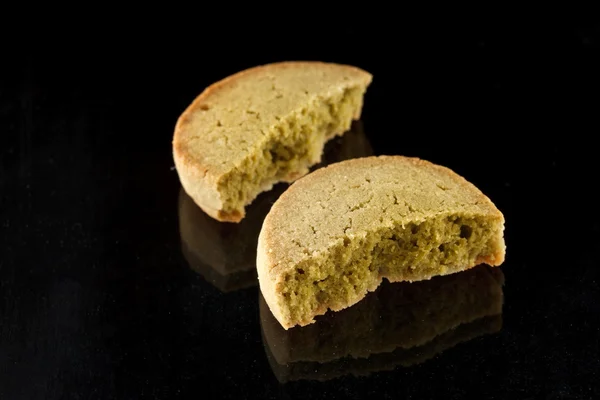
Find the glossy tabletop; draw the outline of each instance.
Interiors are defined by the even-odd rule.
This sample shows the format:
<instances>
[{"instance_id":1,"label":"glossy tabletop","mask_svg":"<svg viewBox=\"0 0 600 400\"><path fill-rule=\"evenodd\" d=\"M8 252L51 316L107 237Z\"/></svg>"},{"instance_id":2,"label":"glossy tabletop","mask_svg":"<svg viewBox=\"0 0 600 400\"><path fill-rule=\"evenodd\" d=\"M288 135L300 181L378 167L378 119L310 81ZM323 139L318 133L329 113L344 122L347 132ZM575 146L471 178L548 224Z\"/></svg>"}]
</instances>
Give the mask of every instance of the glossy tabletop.
<instances>
[{"instance_id":1,"label":"glossy tabletop","mask_svg":"<svg viewBox=\"0 0 600 400\"><path fill-rule=\"evenodd\" d=\"M397 54L406 61L390 63L391 56L363 43L358 48L342 47L335 52L298 45L295 50L259 50L251 56L228 61L217 51L212 63L153 64L154 60L172 55L167 45L116 55L107 50L53 58L42 55L30 58L2 83L0 95L0 399L132 399L215 398L239 399L378 398L585 399L600 398L600 288L597 148L590 137L598 133L596 38L580 31L532 50L514 37L474 35L457 46L445 42L427 51L425 39ZM386 283L350 309L320 317L315 325L284 331L272 317L260 294L255 271L256 243L262 220L286 185L280 184L250 205L247 216L240 224L219 223L206 216L181 189L171 154L172 131L178 115L206 85L240 69L282 59L319 59L354 64L373 72L374 80L366 95L363 118L347 134L327 144L323 164L374 154L414 155L450 167L487 193L506 217L507 260L499 269L480 266L466 272L416 283Z\"/></svg>"}]
</instances>

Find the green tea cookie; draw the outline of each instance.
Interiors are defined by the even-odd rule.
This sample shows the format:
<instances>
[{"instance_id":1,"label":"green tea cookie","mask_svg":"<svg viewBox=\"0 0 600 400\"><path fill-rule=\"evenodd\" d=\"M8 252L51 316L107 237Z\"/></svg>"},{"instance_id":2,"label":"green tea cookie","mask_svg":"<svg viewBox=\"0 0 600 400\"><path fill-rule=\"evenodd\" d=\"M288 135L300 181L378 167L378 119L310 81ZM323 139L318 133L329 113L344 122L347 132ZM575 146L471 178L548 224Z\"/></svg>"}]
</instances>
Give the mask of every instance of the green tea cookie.
<instances>
[{"instance_id":1,"label":"green tea cookie","mask_svg":"<svg viewBox=\"0 0 600 400\"><path fill-rule=\"evenodd\" d=\"M233 75L210 86L194 100L177 121L173 141L173 156L182 186L191 198L209 215L219 221L239 222L245 216L245 206L252 202L260 192L270 190L276 182L290 182L306 174L311 166L320 162L325 142L334 136L343 134L350 128L352 120L360 119L363 102L363 96L372 79L370 74L356 67L320 62L284 62L252 68Z\"/></svg>"},{"instance_id":2,"label":"green tea cookie","mask_svg":"<svg viewBox=\"0 0 600 400\"><path fill-rule=\"evenodd\" d=\"M505 260L504 216L481 191L449 169L420 159L397 156L379 156L343 161L315 171L291 185L275 203L266 217L259 236L257 254L257 269L261 291L272 313L284 328L313 323L315 316L324 314L328 309L337 311L353 305L378 286L384 277L391 281L417 281L465 270L482 263L497 267Z\"/></svg>"}]
</instances>

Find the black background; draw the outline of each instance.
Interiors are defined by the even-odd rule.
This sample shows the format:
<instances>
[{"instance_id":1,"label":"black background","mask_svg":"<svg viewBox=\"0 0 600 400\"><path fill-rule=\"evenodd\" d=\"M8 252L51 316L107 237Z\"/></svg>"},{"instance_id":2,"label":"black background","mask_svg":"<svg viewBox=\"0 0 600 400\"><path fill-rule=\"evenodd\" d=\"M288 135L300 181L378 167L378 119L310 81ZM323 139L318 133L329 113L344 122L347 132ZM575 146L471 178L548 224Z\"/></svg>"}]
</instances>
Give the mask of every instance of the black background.
<instances>
[{"instance_id":1,"label":"black background","mask_svg":"<svg viewBox=\"0 0 600 400\"><path fill-rule=\"evenodd\" d=\"M13 42L0 81L0 396L7 399L216 398L455 398L473 394L481 398L598 398L600 394L600 285L597 258L599 230L596 193L599 73L597 25L578 23L411 25L355 21L323 32L324 21L314 19L308 32L290 34L281 22L276 28L252 25L234 33L231 21L219 15L221 22L210 30L169 35L165 26L151 34L133 29L124 35L81 37L78 29L50 35L40 31L33 41ZM506 214L507 260L502 269L506 278L503 328L499 333L464 343L420 365L358 378L346 377L324 383L309 381L280 385L271 372L261 340L256 286L224 294L190 269L182 256L176 205L180 188L171 153L172 131L178 115L205 86L236 71L259 64L292 59L310 59L355 64L375 75L366 97L362 122L375 153L417 156L450 167L474 183Z\"/></svg>"}]
</instances>

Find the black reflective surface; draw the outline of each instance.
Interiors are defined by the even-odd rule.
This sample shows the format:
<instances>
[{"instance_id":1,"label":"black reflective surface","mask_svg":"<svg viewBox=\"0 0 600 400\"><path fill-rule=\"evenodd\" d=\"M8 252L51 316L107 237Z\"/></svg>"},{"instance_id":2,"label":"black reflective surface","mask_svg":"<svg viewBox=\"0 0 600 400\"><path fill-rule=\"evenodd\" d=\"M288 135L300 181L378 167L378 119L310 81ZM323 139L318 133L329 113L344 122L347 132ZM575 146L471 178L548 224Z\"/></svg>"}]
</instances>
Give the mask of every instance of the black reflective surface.
<instances>
[{"instance_id":1,"label":"black reflective surface","mask_svg":"<svg viewBox=\"0 0 600 400\"><path fill-rule=\"evenodd\" d=\"M222 43L203 49L213 55L213 62L160 63L189 48L169 42L143 42L135 50L94 45L74 53L68 49L41 47L0 78L0 398L5 399L86 399L259 398L263 399L350 398L507 398L590 399L600 397L600 275L597 257L600 228L597 197L598 67L597 33L587 28L566 27L546 36L532 31L475 30L464 37L448 32L410 39L377 32L335 49L299 38L286 48L257 48L250 56L228 59ZM200 212L180 189L171 154L172 129L178 115L204 86L244 67L283 59L320 59L356 64L375 74L367 95L362 121L346 136L328 144L326 162L370 154L401 154L420 157L448 166L481 188L506 215L507 262L499 269L480 267L466 273L414 284L386 284L352 308L321 318L316 325L284 331L274 322L261 299L254 273L255 242L262 218L285 184L259 197L240 225L216 223ZM372 43L386 44L399 51L385 52ZM354 30L346 28L340 37L352 37Z\"/></svg>"}]
</instances>

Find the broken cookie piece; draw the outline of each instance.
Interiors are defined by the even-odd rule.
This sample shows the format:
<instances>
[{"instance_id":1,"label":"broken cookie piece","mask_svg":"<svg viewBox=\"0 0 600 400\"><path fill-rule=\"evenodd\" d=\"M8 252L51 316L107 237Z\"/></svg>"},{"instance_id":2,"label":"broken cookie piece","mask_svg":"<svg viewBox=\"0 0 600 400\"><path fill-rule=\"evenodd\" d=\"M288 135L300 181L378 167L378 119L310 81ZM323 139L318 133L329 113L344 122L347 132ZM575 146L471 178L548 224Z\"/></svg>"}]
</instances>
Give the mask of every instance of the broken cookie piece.
<instances>
[{"instance_id":1,"label":"broken cookie piece","mask_svg":"<svg viewBox=\"0 0 600 400\"><path fill-rule=\"evenodd\" d=\"M482 263L497 267L505 260L504 216L479 189L449 169L420 159L397 156L379 156L344 161L318 170L293 183L274 204L264 221L258 241L257 268L261 292L274 316L285 329L313 323L315 316L324 314L328 309L338 311L356 303L380 284L383 278L392 281L419 281L468 269Z\"/></svg>"},{"instance_id":2,"label":"broken cookie piece","mask_svg":"<svg viewBox=\"0 0 600 400\"><path fill-rule=\"evenodd\" d=\"M349 130L352 121L360 119L364 94L372 79L371 74L352 66L318 62L283 62L256 67L240 72L210 86L194 100L177 121L173 139L173 152L176 168L182 185L188 195L210 216L218 221L239 222L245 215L245 209L261 192L270 190L276 182L291 182L307 173L310 167L320 162L324 145L330 139Z\"/></svg>"}]
</instances>

